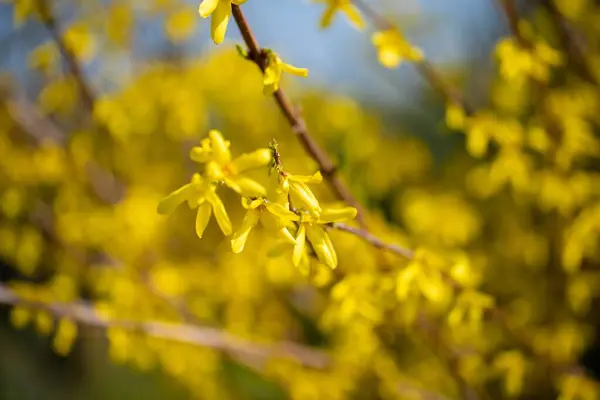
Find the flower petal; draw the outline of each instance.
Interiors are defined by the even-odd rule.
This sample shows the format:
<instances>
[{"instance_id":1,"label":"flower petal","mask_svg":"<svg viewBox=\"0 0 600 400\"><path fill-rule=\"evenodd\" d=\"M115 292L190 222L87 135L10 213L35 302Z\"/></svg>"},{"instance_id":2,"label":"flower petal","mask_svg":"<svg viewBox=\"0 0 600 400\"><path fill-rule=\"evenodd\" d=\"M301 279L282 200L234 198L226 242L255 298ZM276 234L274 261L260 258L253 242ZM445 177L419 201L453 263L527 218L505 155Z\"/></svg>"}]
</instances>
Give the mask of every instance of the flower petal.
<instances>
[{"instance_id":1,"label":"flower petal","mask_svg":"<svg viewBox=\"0 0 600 400\"><path fill-rule=\"evenodd\" d=\"M212 153L209 149L203 148L205 147L196 146L191 149L190 154L190 159L196 162L201 163L205 163L209 161Z\"/></svg>"},{"instance_id":2,"label":"flower petal","mask_svg":"<svg viewBox=\"0 0 600 400\"><path fill-rule=\"evenodd\" d=\"M218 3L212 14L211 23L211 35L215 44L219 45L218 44L222 43L225 37L227 27L231 14L231 3L228 1L218 0Z\"/></svg>"},{"instance_id":3,"label":"flower petal","mask_svg":"<svg viewBox=\"0 0 600 400\"><path fill-rule=\"evenodd\" d=\"M313 193L310 189L305 183L299 182L290 182L290 194L292 197L292 201L295 206L299 205L304 208L312 215L317 216L321 211L318 201Z\"/></svg>"},{"instance_id":4,"label":"flower petal","mask_svg":"<svg viewBox=\"0 0 600 400\"><path fill-rule=\"evenodd\" d=\"M309 70L306 68L301 68L290 65L291 64L282 63L281 66L282 70L287 73L297 76L302 77L307 77L309 74Z\"/></svg>"},{"instance_id":5,"label":"flower petal","mask_svg":"<svg viewBox=\"0 0 600 400\"><path fill-rule=\"evenodd\" d=\"M260 184L252 179L244 177L238 177L233 179L229 178L224 178L225 184L233 190L242 195L248 197L262 197L266 196L266 189Z\"/></svg>"},{"instance_id":6,"label":"flower petal","mask_svg":"<svg viewBox=\"0 0 600 400\"><path fill-rule=\"evenodd\" d=\"M232 164L238 174L249 170L262 167L268 165L271 161L272 157L269 149L259 149L253 152L243 154L233 160Z\"/></svg>"},{"instance_id":7,"label":"flower petal","mask_svg":"<svg viewBox=\"0 0 600 400\"><path fill-rule=\"evenodd\" d=\"M231 160L231 155L226 141L225 141L221 132L213 129L209 131L209 137L215 161L220 164L224 164Z\"/></svg>"},{"instance_id":8,"label":"flower petal","mask_svg":"<svg viewBox=\"0 0 600 400\"><path fill-rule=\"evenodd\" d=\"M279 230L279 233L282 238L284 241L286 243L294 245L296 244L296 240L292 235L287 228L283 228Z\"/></svg>"},{"instance_id":9,"label":"flower petal","mask_svg":"<svg viewBox=\"0 0 600 400\"><path fill-rule=\"evenodd\" d=\"M322 15L319 24L322 29L329 27L331 24L335 15L336 10L335 6L331 5L329 5Z\"/></svg>"},{"instance_id":10,"label":"flower petal","mask_svg":"<svg viewBox=\"0 0 600 400\"><path fill-rule=\"evenodd\" d=\"M364 19L362 17L357 7L352 4L347 4L341 9L346 15L349 20L354 27L360 30L364 29L365 25Z\"/></svg>"},{"instance_id":11,"label":"flower petal","mask_svg":"<svg viewBox=\"0 0 600 400\"><path fill-rule=\"evenodd\" d=\"M243 251L246 242L251 230L255 227L259 220L260 212L252 209L249 209L246 214L239 229L235 233L232 238L231 243L233 253L239 253Z\"/></svg>"},{"instance_id":12,"label":"flower petal","mask_svg":"<svg viewBox=\"0 0 600 400\"><path fill-rule=\"evenodd\" d=\"M294 247L292 260L294 265L297 266L299 265L303 255L304 251L306 232L305 224L301 224L298 230L297 235L295 241L296 243Z\"/></svg>"},{"instance_id":13,"label":"flower petal","mask_svg":"<svg viewBox=\"0 0 600 400\"><path fill-rule=\"evenodd\" d=\"M322 210L319 216L318 223L325 224L323 223L339 222L354 219L357 214L357 209L353 207L342 207L344 208L330 209L326 209Z\"/></svg>"},{"instance_id":14,"label":"flower petal","mask_svg":"<svg viewBox=\"0 0 600 400\"><path fill-rule=\"evenodd\" d=\"M326 231L318 225L309 225L306 233L311 244L316 253L319 260L334 270L337 266L337 262L338 262L336 253L330 238Z\"/></svg>"},{"instance_id":15,"label":"flower petal","mask_svg":"<svg viewBox=\"0 0 600 400\"><path fill-rule=\"evenodd\" d=\"M318 171L314 174L309 176L297 175L290 175L288 179L289 179L290 182L313 183L320 183L324 180L320 171Z\"/></svg>"},{"instance_id":16,"label":"flower petal","mask_svg":"<svg viewBox=\"0 0 600 400\"><path fill-rule=\"evenodd\" d=\"M208 202L212 205L212 210L219 226L225 236L228 236L232 234L232 225L230 220L228 216L224 205L221 200L216 193L212 192L208 192L206 197Z\"/></svg>"},{"instance_id":17,"label":"flower petal","mask_svg":"<svg viewBox=\"0 0 600 400\"><path fill-rule=\"evenodd\" d=\"M185 185L174 191L160 201L157 207L157 213L164 215L169 214L175 210L180 204L187 200L190 194L193 184L189 183Z\"/></svg>"},{"instance_id":18,"label":"flower petal","mask_svg":"<svg viewBox=\"0 0 600 400\"><path fill-rule=\"evenodd\" d=\"M210 219L211 215L211 205L205 202L198 207L196 219L196 227L195 225L197 236L202 239L203 234Z\"/></svg>"},{"instance_id":19,"label":"flower petal","mask_svg":"<svg viewBox=\"0 0 600 400\"><path fill-rule=\"evenodd\" d=\"M213 13L217 6L220 0L204 0L200 3L198 11L201 17L203 18L207 18L212 13Z\"/></svg>"},{"instance_id":20,"label":"flower petal","mask_svg":"<svg viewBox=\"0 0 600 400\"><path fill-rule=\"evenodd\" d=\"M298 221L300 220L299 216L280 204L270 202L266 204L267 210L272 214L281 219L284 224L286 224L290 221Z\"/></svg>"}]
</instances>

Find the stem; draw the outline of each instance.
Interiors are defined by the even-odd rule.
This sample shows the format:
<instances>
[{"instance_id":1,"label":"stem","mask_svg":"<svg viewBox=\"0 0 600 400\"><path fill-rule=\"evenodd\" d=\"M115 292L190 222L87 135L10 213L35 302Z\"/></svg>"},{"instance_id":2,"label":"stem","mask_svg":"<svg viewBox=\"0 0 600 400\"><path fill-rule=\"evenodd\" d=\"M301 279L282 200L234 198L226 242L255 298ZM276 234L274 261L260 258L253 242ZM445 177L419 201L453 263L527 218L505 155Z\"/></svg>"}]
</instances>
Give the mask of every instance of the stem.
<instances>
[{"instance_id":1,"label":"stem","mask_svg":"<svg viewBox=\"0 0 600 400\"><path fill-rule=\"evenodd\" d=\"M364 210L358 201L352 194L338 176L336 167L324 151L311 136L308 130L306 123L300 113L295 109L283 90L281 88L274 93L274 97L278 105L304 149L317 164L321 172L337 196L345 202L358 210L357 219L362 229L366 231L366 224L364 220ZM260 47L240 7L236 5L232 4L232 13L245 43L248 48L249 59L252 61L264 72L267 65L266 53Z\"/></svg>"}]
</instances>

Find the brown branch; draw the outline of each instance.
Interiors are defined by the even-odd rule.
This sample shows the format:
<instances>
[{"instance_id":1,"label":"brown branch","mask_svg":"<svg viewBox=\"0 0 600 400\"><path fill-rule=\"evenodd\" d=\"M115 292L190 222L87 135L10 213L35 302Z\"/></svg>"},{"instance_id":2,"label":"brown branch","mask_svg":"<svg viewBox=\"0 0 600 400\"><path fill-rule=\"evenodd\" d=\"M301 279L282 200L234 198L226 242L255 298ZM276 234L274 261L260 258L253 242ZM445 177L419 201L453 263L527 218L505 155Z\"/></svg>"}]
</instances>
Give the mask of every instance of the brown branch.
<instances>
[{"instance_id":1,"label":"brown branch","mask_svg":"<svg viewBox=\"0 0 600 400\"><path fill-rule=\"evenodd\" d=\"M309 132L305 121L298 110L294 108L284 91L280 88L274 93L274 97L278 105L304 149L317 164L321 172L337 196L348 204L358 209L357 219L362 229L366 229L366 224L364 220L364 209L358 201L339 178L337 168L329 158L326 153L317 143L312 137ZM267 66L266 52L260 47L240 7L232 4L232 13L245 43L248 48L248 58L252 61L264 72Z\"/></svg>"},{"instance_id":2,"label":"brown branch","mask_svg":"<svg viewBox=\"0 0 600 400\"><path fill-rule=\"evenodd\" d=\"M424 80L448 102L461 106L468 115L474 113L474 108L467 102L459 89L447 81L440 72L436 69L434 65L425 58L421 61L414 63L418 72ZM378 12L363 0L352 0L355 6L364 14L369 18L378 29L383 30L396 29L396 26L384 16Z\"/></svg>"}]
</instances>

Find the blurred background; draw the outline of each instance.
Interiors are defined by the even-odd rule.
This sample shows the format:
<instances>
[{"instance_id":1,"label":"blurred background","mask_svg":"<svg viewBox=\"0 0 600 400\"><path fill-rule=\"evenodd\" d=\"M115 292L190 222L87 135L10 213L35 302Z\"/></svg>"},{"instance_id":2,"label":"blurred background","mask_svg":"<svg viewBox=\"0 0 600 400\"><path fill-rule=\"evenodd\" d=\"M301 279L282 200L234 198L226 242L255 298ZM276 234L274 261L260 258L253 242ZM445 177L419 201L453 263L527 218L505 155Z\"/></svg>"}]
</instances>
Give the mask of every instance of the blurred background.
<instances>
[{"instance_id":1,"label":"blurred background","mask_svg":"<svg viewBox=\"0 0 600 400\"><path fill-rule=\"evenodd\" d=\"M123 300L111 292L118 285L104 274L106 260L91 257L87 266L53 242L53 237L26 217L35 199L42 199L50 207L59 241L79 250L107 253L132 271L142 270L143 248L154 248L149 274L165 284L164 292L186 297L199 316L243 337L294 338L316 346L328 335L318 322L327 311L326 296L314 301L319 306L290 306L303 278L288 263L263 261L257 235L246 262L224 256L215 261L213 252L224 252L224 241L211 221L209 237L201 243L193 236L193 216L187 209L165 219L154 214L158 199L185 183L193 169L186 157L190 146L198 144L211 127L220 129L231 142L234 155L267 145L272 136L281 143L285 167L308 174L314 166L308 162L269 98L261 97L259 72L235 54L234 44L242 42L237 28L231 23L224 43L215 47L210 38L210 22L197 17L198 1L50 1L60 32L75 24L84 27L71 36L80 45L83 75L98 98L90 115L109 127L110 135L99 137L71 83L60 79L56 50L42 50L53 34L36 17L15 23L29 2L17 0L0 3L0 66L4 100L26 98L67 135L69 155L42 140L41 150L12 150L2 164L1 281L21 280L59 286L57 275L76 287L73 296L116 303ZM311 70L308 78L284 80L294 101L301 104L311 130L340 166L353 192L371 209L378 227L386 221L394 228L380 228L390 237L411 245L423 243L465 249L476 256L504 238L519 238L523 230L494 231L500 220L520 221L531 216L510 196L483 206L469 191L462 177L478 162L467 154L463 135L452 134L445 126L446 103L408 62L392 70L381 67L369 34L355 29L339 14L330 29L321 30L318 23L325 5L304 0L250 0L242 7L262 47L274 48L286 62ZM219 358L218 377L212 369L177 373L156 367L160 362L134 361L117 364L102 331L81 330L72 351L64 357L53 350L52 337L40 336L33 324L19 331L11 325L9 307L2 307L0 317L0 399L178 399L195 398L282 399L290 397L279 384L226 357ZM420 48L447 80L459 86L473 108L488 106L497 74L493 54L498 40L510 32L495 0L383 0L367 2L400 27L409 41ZM551 263L546 256L528 255L510 243L494 265L515 264L500 275L507 283L490 284L489 288L508 295L528 290L518 283L523 267L528 271L525 281L532 284L545 274L542 265ZM101 202L81 189L90 183L80 173L91 158L110 170L126 184L125 200ZM340 257L340 267L353 271L369 270L376 262L371 255L351 257L354 241L334 236ZM9 112L3 109L0 150L21 149L21 142L9 138L17 132L37 138L16 125ZM439 207L440 216L432 226L411 225L416 203ZM595 372L599 353L593 347L597 323L591 317L586 351L574 355ZM233 220L240 222L243 212L234 196L223 195ZM144 296L132 288L131 306L123 305L123 317L134 315ZM109 181L101 190L114 193L116 187ZM385 398L368 392L353 398ZM45 125L32 129L46 135L51 130ZM531 229L544 237L543 223ZM268 325L276 319L285 327ZM519 9L527 16L528 3ZM337 398L320 393L316 398ZM33 238L23 246L24 236ZM553 302L542 299L548 309ZM332 198L325 189L321 196Z\"/></svg>"}]
</instances>

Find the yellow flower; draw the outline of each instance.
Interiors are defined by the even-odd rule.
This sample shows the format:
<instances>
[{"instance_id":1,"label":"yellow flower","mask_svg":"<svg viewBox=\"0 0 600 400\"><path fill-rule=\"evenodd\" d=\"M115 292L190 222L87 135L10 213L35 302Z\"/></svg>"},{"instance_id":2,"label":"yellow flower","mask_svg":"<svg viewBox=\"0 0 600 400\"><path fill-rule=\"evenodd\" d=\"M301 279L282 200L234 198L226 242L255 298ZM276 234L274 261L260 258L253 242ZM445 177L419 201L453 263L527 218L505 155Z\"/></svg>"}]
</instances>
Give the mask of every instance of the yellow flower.
<instances>
[{"instance_id":1,"label":"yellow flower","mask_svg":"<svg viewBox=\"0 0 600 400\"><path fill-rule=\"evenodd\" d=\"M211 130L208 137L201 142L201 146L193 147L190 153L190 157L193 161L206 164L205 174L211 180L221 181L238 193L248 197L260 197L266 195L265 188L257 182L249 178L239 176L240 174L249 170L267 166L271 160L271 155L269 150L265 148L257 150L253 152L243 154L233 160L229 148L231 143L225 140L220 132L216 130Z\"/></svg>"},{"instance_id":2,"label":"yellow flower","mask_svg":"<svg viewBox=\"0 0 600 400\"><path fill-rule=\"evenodd\" d=\"M353 5L351 0L318 0L319 2L323 2L326 4L326 8L320 20L320 24L321 28L326 28L330 26L336 13L340 12L344 13L352 25L361 30L365 28L365 23L358 9Z\"/></svg>"},{"instance_id":3,"label":"yellow flower","mask_svg":"<svg viewBox=\"0 0 600 400\"><path fill-rule=\"evenodd\" d=\"M202 18L206 18L212 15L211 22L211 36L215 44L220 44L224 39L227 27L231 14L231 8L232 4L239 5L243 4L247 0L203 0L199 7L199 13Z\"/></svg>"},{"instance_id":4,"label":"yellow flower","mask_svg":"<svg viewBox=\"0 0 600 400\"><path fill-rule=\"evenodd\" d=\"M423 54L421 50L411 45L397 29L393 28L384 31L376 32L372 35L372 43L376 46L380 63L387 68L395 68L404 60L417 62L423 60Z\"/></svg>"},{"instance_id":5,"label":"yellow flower","mask_svg":"<svg viewBox=\"0 0 600 400\"><path fill-rule=\"evenodd\" d=\"M342 207L344 208L328 209L323 210L318 217L314 217L307 214L302 215L296 235L295 244L293 252L293 262L295 266L299 266L305 254L305 248L307 238L318 259L327 266L333 269L337 267L337 255L330 238L326 231L321 225L336 222L340 222L353 219L357 215L357 210L352 207Z\"/></svg>"},{"instance_id":6,"label":"yellow flower","mask_svg":"<svg viewBox=\"0 0 600 400\"><path fill-rule=\"evenodd\" d=\"M92 33L88 26L80 22L68 27L64 34L65 47L78 59L85 62L91 61L96 52L96 44Z\"/></svg>"},{"instance_id":7,"label":"yellow flower","mask_svg":"<svg viewBox=\"0 0 600 400\"><path fill-rule=\"evenodd\" d=\"M187 201L190 208L198 208L196 220L196 232L199 238L201 238L213 212L217 222L224 235L229 236L232 232L232 226L223 203L216 193L216 186L213 182L205 180L198 174L194 174L191 182L176 190L160 201L157 208L158 214L169 214L183 202Z\"/></svg>"},{"instance_id":8,"label":"yellow flower","mask_svg":"<svg viewBox=\"0 0 600 400\"><path fill-rule=\"evenodd\" d=\"M243 251L246 242L251 231L257 224L259 220L264 228L274 232L286 242L290 244L295 244L295 240L286 227L293 221L299 221L300 217L280 204L269 202L262 198L253 200L242 198L242 205L248 210L239 229L234 234L231 241L232 250L235 254Z\"/></svg>"},{"instance_id":9,"label":"yellow flower","mask_svg":"<svg viewBox=\"0 0 600 400\"><path fill-rule=\"evenodd\" d=\"M281 177L279 190L281 193L288 194L293 205L300 211L305 212L314 217L318 217L322 210L314 194L307 185L307 183L322 183L322 176L320 172L318 172L311 176L302 176L292 175L287 173Z\"/></svg>"},{"instance_id":10,"label":"yellow flower","mask_svg":"<svg viewBox=\"0 0 600 400\"><path fill-rule=\"evenodd\" d=\"M267 65L264 74L263 82L264 86L263 91L266 94L272 94L278 90L283 72L302 77L307 77L309 73L308 69L295 67L289 64L284 63L280 57L275 52L269 52L268 56Z\"/></svg>"},{"instance_id":11,"label":"yellow flower","mask_svg":"<svg viewBox=\"0 0 600 400\"><path fill-rule=\"evenodd\" d=\"M195 31L197 18L195 13L188 9L184 9L178 10L170 14L167 18L165 24L165 29L170 40L175 43L179 43L184 41L190 37Z\"/></svg>"},{"instance_id":12,"label":"yellow flower","mask_svg":"<svg viewBox=\"0 0 600 400\"><path fill-rule=\"evenodd\" d=\"M48 41L35 48L30 54L28 58L28 66L33 69L36 69L48 74L56 69L57 63L60 57L60 53L54 41Z\"/></svg>"}]
</instances>

